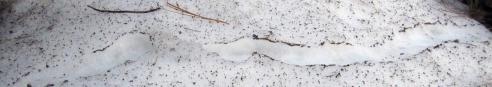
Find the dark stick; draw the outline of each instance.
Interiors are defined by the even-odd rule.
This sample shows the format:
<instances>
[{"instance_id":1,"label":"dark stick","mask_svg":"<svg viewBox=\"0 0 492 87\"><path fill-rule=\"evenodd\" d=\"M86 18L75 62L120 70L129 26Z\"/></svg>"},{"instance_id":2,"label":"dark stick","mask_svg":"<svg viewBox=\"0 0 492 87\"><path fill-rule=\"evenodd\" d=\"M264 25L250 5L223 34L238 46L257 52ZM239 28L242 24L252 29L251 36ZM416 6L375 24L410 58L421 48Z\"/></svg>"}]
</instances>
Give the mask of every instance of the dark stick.
<instances>
[{"instance_id":1,"label":"dark stick","mask_svg":"<svg viewBox=\"0 0 492 87\"><path fill-rule=\"evenodd\" d=\"M161 9L159 8L154 8L149 10L141 11L135 11L121 10L106 10L98 9L89 5L87 5L88 7L96 11L100 12L115 13L147 13L155 11Z\"/></svg>"}]
</instances>

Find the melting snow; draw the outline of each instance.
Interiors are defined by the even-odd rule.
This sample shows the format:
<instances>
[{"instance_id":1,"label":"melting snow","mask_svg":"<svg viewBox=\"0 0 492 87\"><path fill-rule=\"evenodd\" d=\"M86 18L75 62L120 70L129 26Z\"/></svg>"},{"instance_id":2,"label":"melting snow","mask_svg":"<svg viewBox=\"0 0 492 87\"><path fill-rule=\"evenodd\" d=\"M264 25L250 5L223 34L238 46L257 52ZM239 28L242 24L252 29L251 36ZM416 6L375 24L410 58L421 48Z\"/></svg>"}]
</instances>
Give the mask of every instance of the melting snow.
<instances>
[{"instance_id":1,"label":"melting snow","mask_svg":"<svg viewBox=\"0 0 492 87\"><path fill-rule=\"evenodd\" d=\"M356 45L334 44L329 44L321 46L304 47L298 46L290 46L286 44L270 42L266 40L256 40L247 38L225 44L212 44L204 45L204 48L211 52L216 52L223 58L227 60L238 61L245 61L254 53L264 54L276 59L290 64L303 65L326 64L335 64L342 65L366 61L382 61L383 58L412 56L426 49L448 41L454 41L452 40L467 42L481 42L490 40L491 36L487 31L479 27L465 29L454 26L446 26L424 25L400 34L396 34L394 40L388 42L378 47L368 47Z\"/></svg>"},{"instance_id":2,"label":"melting snow","mask_svg":"<svg viewBox=\"0 0 492 87\"><path fill-rule=\"evenodd\" d=\"M83 56L84 60L79 62L80 61L69 62L66 64L61 64L65 66L58 68L53 68L50 70L46 70L40 73L26 77L17 83L15 87L19 87L24 86L28 84L35 84L37 85L41 83L60 83L64 80L69 79L74 79L80 77L84 77L96 75L100 73L103 73L110 69L128 62L140 60L144 60L141 58L146 58L149 53L154 49L149 40L149 38L147 35L139 34L128 34L121 37L116 41L112 44L105 48L98 51L94 51L94 54L90 55ZM68 75L69 77L60 78L56 80L47 80L46 77L54 76L57 77L64 76Z\"/></svg>"},{"instance_id":3,"label":"melting snow","mask_svg":"<svg viewBox=\"0 0 492 87\"><path fill-rule=\"evenodd\" d=\"M0 87L21 87L29 84L35 87L40 86L97 86L170 86L213 86L305 86L309 87L340 86L372 86L381 87L404 86L479 86L492 84L492 49L491 44L492 34L476 21L460 13L466 6L454 0L165 0L13 0L15 3L0 14ZM142 11L155 8L161 9L146 13L115 13L99 12L87 6L105 10ZM179 10L169 7L168 3L205 18L199 18L181 14ZM228 23L226 24L207 20L206 18L222 20Z\"/></svg>"}]
</instances>

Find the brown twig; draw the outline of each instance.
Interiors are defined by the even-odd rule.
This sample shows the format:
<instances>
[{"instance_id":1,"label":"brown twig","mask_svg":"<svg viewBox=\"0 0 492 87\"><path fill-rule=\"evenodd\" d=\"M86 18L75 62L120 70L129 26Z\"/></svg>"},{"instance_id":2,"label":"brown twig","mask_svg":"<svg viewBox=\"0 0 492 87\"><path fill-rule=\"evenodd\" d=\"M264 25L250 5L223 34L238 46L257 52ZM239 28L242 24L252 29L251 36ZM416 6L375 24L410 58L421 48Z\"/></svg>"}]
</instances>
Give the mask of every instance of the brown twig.
<instances>
[{"instance_id":1,"label":"brown twig","mask_svg":"<svg viewBox=\"0 0 492 87\"><path fill-rule=\"evenodd\" d=\"M98 9L89 5L87 5L88 7L96 11L100 12L115 13L147 13L155 11L161 9L159 8L155 8L147 10L140 11L136 11L122 10L108 10Z\"/></svg>"},{"instance_id":2,"label":"brown twig","mask_svg":"<svg viewBox=\"0 0 492 87\"><path fill-rule=\"evenodd\" d=\"M181 11L179 13L183 15L187 15L192 17L196 17L206 20L213 21L219 23L230 24L222 20L210 18L199 15L188 11L180 7L179 8L179 4L174 5L169 3L167 3L168 7L169 7L177 11Z\"/></svg>"}]
</instances>

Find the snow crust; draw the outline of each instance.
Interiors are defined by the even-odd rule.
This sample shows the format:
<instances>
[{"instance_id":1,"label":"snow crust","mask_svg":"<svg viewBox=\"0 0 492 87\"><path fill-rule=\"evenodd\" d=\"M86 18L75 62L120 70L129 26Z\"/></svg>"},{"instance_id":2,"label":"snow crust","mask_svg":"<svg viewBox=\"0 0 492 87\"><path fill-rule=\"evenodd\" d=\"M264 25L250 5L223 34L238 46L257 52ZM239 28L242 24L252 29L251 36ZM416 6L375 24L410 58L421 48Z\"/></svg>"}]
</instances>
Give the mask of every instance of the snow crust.
<instances>
[{"instance_id":1,"label":"snow crust","mask_svg":"<svg viewBox=\"0 0 492 87\"><path fill-rule=\"evenodd\" d=\"M277 86L286 87L290 86L313 87L340 86L366 86L381 87L404 86L414 87L423 86L485 86L492 85L492 37L490 32L481 24L462 13L466 6L454 0L164 0L16 0L15 4L0 13L0 87L46 86L79 87L173 87L177 86L192 87L217 87L244 86L248 87L263 86ZM204 17L222 20L228 23L219 23L183 14L169 7L168 2ZM94 11L89 6L106 10L147 10L153 8L162 8L153 12L145 13L110 13Z\"/></svg>"},{"instance_id":2,"label":"snow crust","mask_svg":"<svg viewBox=\"0 0 492 87\"><path fill-rule=\"evenodd\" d=\"M28 84L55 83L59 83L63 82L62 80L70 79L74 79L79 77L83 77L92 76L97 74L106 72L112 68L121 65L131 62L138 61L149 56L144 56L150 53L154 48L149 41L149 37L145 35L141 34L129 34L119 38L119 39L112 44L100 51L94 51L94 54L82 56L84 60L80 61L75 61L69 62L66 64L63 63L64 67L55 68L31 75L25 79L20 80L14 87L19 87L24 86ZM45 75L51 75L59 78L55 80L47 80ZM59 77L67 75L69 76L61 78Z\"/></svg>"},{"instance_id":3,"label":"snow crust","mask_svg":"<svg viewBox=\"0 0 492 87\"><path fill-rule=\"evenodd\" d=\"M482 42L491 40L491 34L486 30L480 29L483 27L475 27L466 29L456 26L446 26L424 25L422 26L417 26L411 30L401 33L395 34L393 39L378 47L368 47L356 44L355 45L347 44L331 44L319 46L302 47L300 46L290 46L286 44L271 42L264 40L255 40L251 38L240 39L236 41L225 44L210 44L204 45L204 48L211 52L217 52L223 59L240 62L247 60L253 53L257 53L267 55L273 58L290 64L303 65L307 65L324 64L328 65L333 64L344 65L358 62L371 61L383 61L384 58L399 57L406 57L415 55L428 48L430 48L445 42L457 41L470 42ZM274 41L275 37L273 37Z\"/></svg>"}]
</instances>

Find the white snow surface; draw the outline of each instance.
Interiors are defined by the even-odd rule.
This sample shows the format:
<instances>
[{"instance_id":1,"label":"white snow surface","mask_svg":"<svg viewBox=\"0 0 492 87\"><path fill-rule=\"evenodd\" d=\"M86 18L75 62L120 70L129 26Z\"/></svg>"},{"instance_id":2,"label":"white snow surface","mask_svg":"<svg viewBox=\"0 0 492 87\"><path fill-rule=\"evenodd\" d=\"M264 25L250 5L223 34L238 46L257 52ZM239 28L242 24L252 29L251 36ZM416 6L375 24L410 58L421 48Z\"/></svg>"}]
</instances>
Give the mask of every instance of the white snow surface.
<instances>
[{"instance_id":1,"label":"white snow surface","mask_svg":"<svg viewBox=\"0 0 492 87\"><path fill-rule=\"evenodd\" d=\"M489 41L490 35L484 31L480 31L465 29L460 29L459 27L439 26L440 27L432 26L425 26L427 27L417 29L401 34L396 34L393 40L386 43L378 47L355 46L343 44L331 44L327 45L310 47L292 46L280 43L273 43L265 40L243 39L227 44L222 44L204 45L205 49L214 52L218 52L224 59L235 61L245 61L255 52L262 54L268 55L273 58L290 64L302 65L325 64L337 64L341 65L355 63L353 62L374 61L383 61L383 58L398 56L415 55L421 51L447 41L459 40L467 42L471 42L475 41L478 42Z\"/></svg>"},{"instance_id":2,"label":"white snow surface","mask_svg":"<svg viewBox=\"0 0 492 87\"><path fill-rule=\"evenodd\" d=\"M290 86L315 87L338 86L368 86L377 87L400 86L492 86L492 70L492 33L478 22L466 16L466 6L454 0L15 0L14 4L0 13L0 87L50 86L73 87L108 87L149 86L153 87L196 86L226 87L233 86L249 87L254 86ZM168 3L175 5L204 17L222 20L228 23L220 23L186 15L169 7ZM146 10L156 8L162 9L147 13L111 13L99 12L87 6L108 10Z\"/></svg>"}]
</instances>

